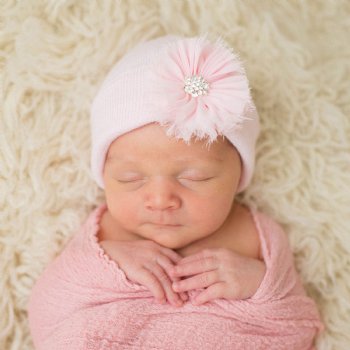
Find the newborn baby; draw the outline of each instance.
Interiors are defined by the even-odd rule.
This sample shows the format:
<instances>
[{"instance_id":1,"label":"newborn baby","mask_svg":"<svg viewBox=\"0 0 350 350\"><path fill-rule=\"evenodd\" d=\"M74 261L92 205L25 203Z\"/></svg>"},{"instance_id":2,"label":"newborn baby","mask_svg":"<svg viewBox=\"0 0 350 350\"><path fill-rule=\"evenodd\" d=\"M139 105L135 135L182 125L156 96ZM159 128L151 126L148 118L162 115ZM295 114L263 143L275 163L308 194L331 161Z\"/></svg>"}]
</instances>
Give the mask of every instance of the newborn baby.
<instances>
[{"instance_id":1,"label":"newborn baby","mask_svg":"<svg viewBox=\"0 0 350 350\"><path fill-rule=\"evenodd\" d=\"M240 156L234 147L226 140L214 142L208 151L202 141L193 142L191 145L169 138L158 124L152 123L121 136L112 143L108 153L104 171L105 194L108 208L104 213L100 222L99 241L107 253L124 267L128 275L137 279L136 275L139 270L141 282L148 285L158 298L163 299L161 282L170 302L181 301L173 291L169 276L182 276L197 275L178 284L177 291L209 287L197 301L201 302L215 298L244 299L253 295L262 281L265 271L265 266L262 259L258 234L250 211L234 201L240 178L241 171ZM157 243L160 247L145 256L133 246L127 245L120 253L121 242L143 242L136 247L144 247L148 250L145 240ZM123 262L117 254L126 254L127 261ZM176 269L172 269L173 263L179 263ZM214 250L205 250L205 248L217 248ZM237 280L244 278L244 284ZM181 256L189 259L180 260ZM124 150L130 150L126 155Z\"/></svg>"},{"instance_id":2,"label":"newborn baby","mask_svg":"<svg viewBox=\"0 0 350 350\"><path fill-rule=\"evenodd\" d=\"M312 349L315 335L323 328L315 304L306 294L295 269L287 238L281 227L265 214L237 202L235 196L248 186L253 173L256 141L259 130L258 115L251 97L245 73L238 59L221 39L213 43L206 37L183 38L166 36L137 45L110 72L94 100L91 117L92 145L91 171L98 185L104 189L106 201L93 211L59 256L50 264L34 286L29 305L29 322L34 343L37 349L270 349Z\"/></svg>"}]
</instances>

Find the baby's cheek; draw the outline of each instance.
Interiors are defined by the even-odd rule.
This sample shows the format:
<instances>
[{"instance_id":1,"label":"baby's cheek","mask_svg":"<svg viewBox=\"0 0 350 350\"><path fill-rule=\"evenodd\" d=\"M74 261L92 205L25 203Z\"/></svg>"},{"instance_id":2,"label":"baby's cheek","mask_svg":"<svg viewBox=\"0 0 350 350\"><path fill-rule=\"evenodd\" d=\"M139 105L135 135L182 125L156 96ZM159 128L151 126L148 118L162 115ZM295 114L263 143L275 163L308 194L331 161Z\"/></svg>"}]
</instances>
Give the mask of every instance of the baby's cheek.
<instances>
[{"instance_id":1,"label":"baby's cheek","mask_svg":"<svg viewBox=\"0 0 350 350\"><path fill-rule=\"evenodd\" d=\"M120 202L117 207L116 210L116 216L120 222L121 223L127 228L129 228L133 227L132 223L133 224L138 222L138 217L137 213L138 213L137 207L134 203L124 202Z\"/></svg>"},{"instance_id":2,"label":"baby's cheek","mask_svg":"<svg viewBox=\"0 0 350 350\"><path fill-rule=\"evenodd\" d=\"M230 211L231 206L231 202L226 200L224 201L220 200L216 197L204 202L198 203L193 208L190 215L193 220L195 220L196 224L200 227L202 227L212 232L218 229L223 223L227 217Z\"/></svg>"},{"instance_id":3,"label":"baby's cheek","mask_svg":"<svg viewBox=\"0 0 350 350\"><path fill-rule=\"evenodd\" d=\"M136 217L135 212L136 214L135 201L125 199L119 194L113 193L111 190L109 193L105 191L106 196L106 200L109 211L114 220L123 225L128 224L135 222Z\"/></svg>"}]
</instances>

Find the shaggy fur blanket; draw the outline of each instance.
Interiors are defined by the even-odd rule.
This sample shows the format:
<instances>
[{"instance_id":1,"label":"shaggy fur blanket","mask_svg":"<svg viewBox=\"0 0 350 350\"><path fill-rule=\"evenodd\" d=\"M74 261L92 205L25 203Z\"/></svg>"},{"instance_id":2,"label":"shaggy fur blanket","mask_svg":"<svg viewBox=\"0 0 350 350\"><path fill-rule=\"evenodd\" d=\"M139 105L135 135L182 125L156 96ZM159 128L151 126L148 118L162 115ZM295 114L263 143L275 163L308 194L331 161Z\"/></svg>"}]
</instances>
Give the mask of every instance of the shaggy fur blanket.
<instances>
[{"instance_id":1,"label":"shaggy fur blanket","mask_svg":"<svg viewBox=\"0 0 350 350\"><path fill-rule=\"evenodd\" d=\"M246 204L254 203L281 224L287 233L298 271L307 292L316 302L327 330L317 338L317 349L350 349L349 321L350 309L350 242L349 237L350 211L350 92L348 78L350 74L350 47L348 43L350 28L350 3L346 1L307 1L157 0L30 0L24 1L2 0L0 6L0 76L1 86L0 149L0 348L8 350L34 349L28 328L27 305L30 291L38 277L64 246L91 210L105 199L91 178L89 167L90 148L89 113L91 101L101 82L115 61L138 42L169 33L191 36L207 31L222 35L240 55L246 69L262 124L262 130L257 147L257 164L252 184L239 198Z\"/></svg>"}]
</instances>

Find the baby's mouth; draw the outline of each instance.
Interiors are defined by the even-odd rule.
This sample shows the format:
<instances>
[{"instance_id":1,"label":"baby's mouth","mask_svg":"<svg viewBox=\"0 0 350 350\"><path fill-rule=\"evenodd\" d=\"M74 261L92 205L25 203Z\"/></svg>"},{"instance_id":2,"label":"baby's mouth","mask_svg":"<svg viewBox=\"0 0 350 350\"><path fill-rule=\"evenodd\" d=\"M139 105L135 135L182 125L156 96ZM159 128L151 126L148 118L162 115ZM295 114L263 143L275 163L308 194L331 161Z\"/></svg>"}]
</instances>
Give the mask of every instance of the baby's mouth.
<instances>
[{"instance_id":1,"label":"baby's mouth","mask_svg":"<svg viewBox=\"0 0 350 350\"><path fill-rule=\"evenodd\" d=\"M176 228L174 227L179 227L182 225L167 224L163 224L153 223L153 225L160 227L165 227L169 228L173 227Z\"/></svg>"}]
</instances>

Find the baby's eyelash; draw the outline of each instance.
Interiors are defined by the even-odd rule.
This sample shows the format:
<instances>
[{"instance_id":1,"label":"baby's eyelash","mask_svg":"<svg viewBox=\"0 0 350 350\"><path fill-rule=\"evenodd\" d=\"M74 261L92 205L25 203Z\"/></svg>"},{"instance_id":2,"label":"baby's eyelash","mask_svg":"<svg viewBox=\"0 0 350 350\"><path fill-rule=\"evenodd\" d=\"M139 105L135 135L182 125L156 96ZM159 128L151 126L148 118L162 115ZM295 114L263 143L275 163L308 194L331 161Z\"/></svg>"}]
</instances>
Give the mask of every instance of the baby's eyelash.
<instances>
[{"instance_id":1,"label":"baby's eyelash","mask_svg":"<svg viewBox=\"0 0 350 350\"><path fill-rule=\"evenodd\" d=\"M123 183L130 183L134 182L141 181L140 179L135 179L137 180L117 180L118 182Z\"/></svg>"},{"instance_id":2,"label":"baby's eyelash","mask_svg":"<svg viewBox=\"0 0 350 350\"><path fill-rule=\"evenodd\" d=\"M185 178L179 178L184 180L195 181L199 182L204 181L202 182L207 181L213 178L211 177L207 178L201 179Z\"/></svg>"},{"instance_id":3,"label":"baby's eyelash","mask_svg":"<svg viewBox=\"0 0 350 350\"><path fill-rule=\"evenodd\" d=\"M200 179L192 178L181 177L183 178L177 178L180 180L185 180L195 182L203 182L208 181L214 178L212 177ZM143 179L125 180L120 180L118 179L117 181L122 184L125 183L125 184L130 183L135 183L139 181L142 181Z\"/></svg>"}]
</instances>

